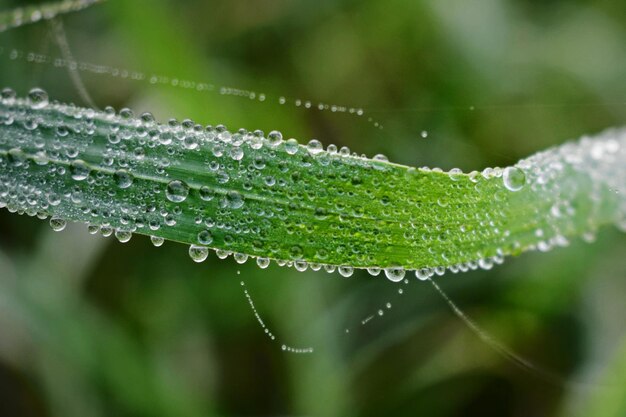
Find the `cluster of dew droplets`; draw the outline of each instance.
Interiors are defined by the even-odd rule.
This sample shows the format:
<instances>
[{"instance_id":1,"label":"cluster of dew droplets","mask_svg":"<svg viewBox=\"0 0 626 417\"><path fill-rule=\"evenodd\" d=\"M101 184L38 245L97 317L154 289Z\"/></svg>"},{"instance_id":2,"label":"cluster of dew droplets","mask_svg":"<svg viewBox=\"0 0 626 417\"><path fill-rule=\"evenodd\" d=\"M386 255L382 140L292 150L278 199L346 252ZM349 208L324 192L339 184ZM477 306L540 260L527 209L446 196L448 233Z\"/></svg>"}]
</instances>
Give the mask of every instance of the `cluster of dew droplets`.
<instances>
[{"instance_id":1,"label":"cluster of dew droplets","mask_svg":"<svg viewBox=\"0 0 626 417\"><path fill-rule=\"evenodd\" d=\"M243 289L246 298L253 312L256 319L262 328L264 332L272 341L276 341L276 337L269 329L259 314L251 297L245 285L245 281L241 281L240 283ZM306 353L313 353L314 349L311 347L299 348L293 347L282 343L281 347L282 351L301 354Z\"/></svg>"},{"instance_id":2,"label":"cluster of dew droplets","mask_svg":"<svg viewBox=\"0 0 626 417\"><path fill-rule=\"evenodd\" d=\"M158 124L148 112L136 117L130 109L99 111L51 102L43 89L33 89L25 100L17 98L15 92L6 88L0 95L0 206L14 212L50 219L53 230L62 230L66 221L87 222L90 231L128 242L136 231L150 236L154 246L162 245L166 237L190 243L189 256L198 263L207 259L211 248L221 260L231 255L240 264L253 257L262 269L274 259L279 266L334 272L349 278L358 267L400 283L411 269L421 281L442 273L492 268L508 254L530 249L544 250L568 244L568 236L584 235L590 240L598 226L612 222L625 230L624 161L626 134L618 129L542 152L507 168L490 168L465 174L456 168L446 172L438 168L408 168L389 164L384 154L369 158L331 144L326 149L314 138L305 147L275 131L230 131L223 126L204 126L188 120ZM535 221L535 227L513 228L522 213ZM547 208L539 208L527 202L542 201ZM388 250L402 246L404 256Z\"/></svg>"}]
</instances>

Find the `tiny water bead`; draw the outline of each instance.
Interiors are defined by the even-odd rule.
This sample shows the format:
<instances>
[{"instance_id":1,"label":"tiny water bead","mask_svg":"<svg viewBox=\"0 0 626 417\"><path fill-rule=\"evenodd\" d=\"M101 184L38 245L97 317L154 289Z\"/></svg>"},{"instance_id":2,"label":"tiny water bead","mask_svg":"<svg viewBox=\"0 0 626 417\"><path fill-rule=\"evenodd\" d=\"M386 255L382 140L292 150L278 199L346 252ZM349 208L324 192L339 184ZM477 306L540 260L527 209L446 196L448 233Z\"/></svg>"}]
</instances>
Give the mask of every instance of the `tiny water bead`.
<instances>
[{"instance_id":1,"label":"tiny water bead","mask_svg":"<svg viewBox=\"0 0 626 417\"><path fill-rule=\"evenodd\" d=\"M172 202L179 203L185 201L189 193L189 189L188 185L184 182L179 180L173 180L167 184L166 191L166 198Z\"/></svg>"},{"instance_id":2,"label":"tiny water bead","mask_svg":"<svg viewBox=\"0 0 626 417\"><path fill-rule=\"evenodd\" d=\"M162 246L164 244L165 240L164 238L156 236L151 236L150 239L153 246L158 247Z\"/></svg>"},{"instance_id":3,"label":"tiny water bead","mask_svg":"<svg viewBox=\"0 0 626 417\"><path fill-rule=\"evenodd\" d=\"M514 192L521 190L524 186L526 182L526 176L523 170L514 166L505 168L502 175L504 186L509 190Z\"/></svg>"}]
</instances>

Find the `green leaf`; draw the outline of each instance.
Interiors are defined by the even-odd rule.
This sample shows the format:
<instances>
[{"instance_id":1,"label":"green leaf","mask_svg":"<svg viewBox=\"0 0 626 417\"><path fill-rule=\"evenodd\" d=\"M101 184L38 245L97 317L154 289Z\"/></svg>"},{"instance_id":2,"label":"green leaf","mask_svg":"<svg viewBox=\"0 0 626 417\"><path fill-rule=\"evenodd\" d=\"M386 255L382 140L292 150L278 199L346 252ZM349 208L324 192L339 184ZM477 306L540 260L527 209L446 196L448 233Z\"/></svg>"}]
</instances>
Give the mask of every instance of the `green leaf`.
<instances>
[{"instance_id":1,"label":"green leaf","mask_svg":"<svg viewBox=\"0 0 626 417\"><path fill-rule=\"evenodd\" d=\"M0 105L0 206L21 214L50 218L52 227L59 231L67 221L89 223L93 232L112 233L125 242L133 232L153 236L157 245L162 239L191 244L190 254L197 262L205 259L209 247L217 250L221 258L233 252L239 262L252 255L264 266L267 258L294 263L297 269L341 266L340 273L350 275L353 268L369 268L375 275L381 267L392 281L402 279L405 270L418 270L420 278L449 269L455 272L479 267L489 268L506 256L536 249L544 251L556 246L566 246L572 237L583 236L590 239L599 227L613 223L626 230L626 131L615 130L550 149L504 169L496 168L465 174L458 170L418 169L391 163L381 156L369 159L331 145L324 151L317 140L304 147L292 139L283 141L279 132L230 132L222 126L205 127L188 120L158 125L148 113L136 118L129 109L99 111L56 103L49 104L44 91L32 90L27 100L18 99L7 89Z\"/></svg>"}]
</instances>

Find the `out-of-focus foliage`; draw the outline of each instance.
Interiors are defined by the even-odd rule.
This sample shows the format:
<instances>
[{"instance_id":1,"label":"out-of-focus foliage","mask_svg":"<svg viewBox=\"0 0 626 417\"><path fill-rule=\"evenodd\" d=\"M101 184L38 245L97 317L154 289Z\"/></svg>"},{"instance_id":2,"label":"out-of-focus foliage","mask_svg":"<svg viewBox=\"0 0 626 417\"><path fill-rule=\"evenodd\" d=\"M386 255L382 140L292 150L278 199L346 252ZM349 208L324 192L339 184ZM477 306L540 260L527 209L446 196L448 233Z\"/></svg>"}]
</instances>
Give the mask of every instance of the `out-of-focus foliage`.
<instances>
[{"instance_id":1,"label":"out-of-focus foliage","mask_svg":"<svg viewBox=\"0 0 626 417\"><path fill-rule=\"evenodd\" d=\"M154 249L148 239L137 238L124 245L88 234L85 228L68 227L63 233L53 233L43 221L0 213L0 414L21 416L392 415L466 416L561 415L619 416L625 413L623 295L625 291L624 235L608 229L599 234L593 246L576 240L569 249L523 256L495 269L441 278L440 285L484 328L541 366L582 385L556 386L501 359L456 319L430 286L411 283L400 297L394 284L359 273L350 278L274 267L264 270L214 258L199 266L189 260L186 247L170 243ZM138 1L111 0L63 19L74 57L78 60L261 92L269 97L263 102L84 73L84 82L97 104L154 112L156 117L191 117L199 123L283 131L284 137L315 138L369 154L383 153L398 163L470 170L495 165L505 166L531 153L573 137L624 123L626 87L621 79L626 62L626 6L621 2L544 2L487 0L262 2ZM1 33L0 84L16 88L23 96L34 84L45 88L53 97L82 104L65 69L11 58L12 49L61 56L45 22ZM275 104L279 96L365 108L364 117ZM242 278L277 342L268 339L254 319L239 284ZM281 343L316 347L311 356L282 353ZM25 2L1 0L2 10L22 6ZM373 313L377 317L362 327L360 321ZM376 129L367 116L383 123L384 129Z\"/></svg>"}]
</instances>

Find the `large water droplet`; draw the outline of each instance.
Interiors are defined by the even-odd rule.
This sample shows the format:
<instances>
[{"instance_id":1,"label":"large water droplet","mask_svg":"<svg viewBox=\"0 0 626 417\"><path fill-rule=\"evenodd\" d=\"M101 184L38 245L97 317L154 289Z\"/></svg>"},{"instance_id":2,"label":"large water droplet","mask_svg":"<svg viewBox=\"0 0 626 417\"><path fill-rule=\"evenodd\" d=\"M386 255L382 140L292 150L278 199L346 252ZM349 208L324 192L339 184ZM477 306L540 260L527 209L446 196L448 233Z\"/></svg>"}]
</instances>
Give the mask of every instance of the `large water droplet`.
<instances>
[{"instance_id":1,"label":"large water droplet","mask_svg":"<svg viewBox=\"0 0 626 417\"><path fill-rule=\"evenodd\" d=\"M380 274L381 270L380 268L376 267L369 267L371 268L367 268L368 273L373 276L377 276Z\"/></svg>"},{"instance_id":2,"label":"large water droplet","mask_svg":"<svg viewBox=\"0 0 626 417\"><path fill-rule=\"evenodd\" d=\"M32 109L41 109L47 106L49 101L47 93L43 90L39 88L34 88L29 91L28 96L28 103Z\"/></svg>"},{"instance_id":3,"label":"large water droplet","mask_svg":"<svg viewBox=\"0 0 626 417\"><path fill-rule=\"evenodd\" d=\"M90 170L88 166L86 165L84 161L80 160L76 160L71 163L70 170L71 176L74 180L79 181L85 180L89 176Z\"/></svg>"},{"instance_id":4,"label":"large water droplet","mask_svg":"<svg viewBox=\"0 0 626 417\"><path fill-rule=\"evenodd\" d=\"M506 188L511 191L518 191L522 189L526 182L526 177L524 171L516 167L506 167L503 172L503 182Z\"/></svg>"},{"instance_id":5,"label":"large water droplet","mask_svg":"<svg viewBox=\"0 0 626 417\"><path fill-rule=\"evenodd\" d=\"M242 195L236 191L229 191L226 195L223 200L223 206L233 209L237 209L241 208L244 204L244 199Z\"/></svg>"},{"instance_id":6,"label":"large water droplet","mask_svg":"<svg viewBox=\"0 0 626 417\"><path fill-rule=\"evenodd\" d=\"M338 269L339 274L346 278L352 276L354 271L354 270L352 267L348 266L339 266Z\"/></svg>"},{"instance_id":7,"label":"large water droplet","mask_svg":"<svg viewBox=\"0 0 626 417\"><path fill-rule=\"evenodd\" d=\"M264 258L260 257L256 259L257 264L260 268L264 269L268 267L270 263L270 259L268 258Z\"/></svg>"},{"instance_id":8,"label":"large water droplet","mask_svg":"<svg viewBox=\"0 0 626 417\"><path fill-rule=\"evenodd\" d=\"M299 145L298 144L297 140L293 138L289 138L285 143L285 150L288 154L292 155L297 153Z\"/></svg>"},{"instance_id":9,"label":"large water droplet","mask_svg":"<svg viewBox=\"0 0 626 417\"><path fill-rule=\"evenodd\" d=\"M196 245L191 245L189 249L189 255L193 261L199 263L204 261L208 258L209 249L205 247Z\"/></svg>"},{"instance_id":10,"label":"large water droplet","mask_svg":"<svg viewBox=\"0 0 626 417\"><path fill-rule=\"evenodd\" d=\"M317 154L323 151L323 146L322 144L319 140L313 139L308 142L307 146L307 150L313 155Z\"/></svg>"},{"instance_id":11,"label":"large water droplet","mask_svg":"<svg viewBox=\"0 0 626 417\"><path fill-rule=\"evenodd\" d=\"M159 247L162 246L165 240L164 238L156 236L151 236L150 238L151 242L155 247Z\"/></svg>"},{"instance_id":12,"label":"large water droplet","mask_svg":"<svg viewBox=\"0 0 626 417\"><path fill-rule=\"evenodd\" d=\"M124 170L119 170L114 173L114 180L117 186L123 189L127 188L131 186L133 182L133 176L128 172Z\"/></svg>"},{"instance_id":13,"label":"large water droplet","mask_svg":"<svg viewBox=\"0 0 626 417\"><path fill-rule=\"evenodd\" d=\"M187 197L189 193L189 188L187 184L182 181L178 180L174 180L169 183L166 188L166 195L167 199L173 202L178 203L184 201Z\"/></svg>"},{"instance_id":14,"label":"large water droplet","mask_svg":"<svg viewBox=\"0 0 626 417\"><path fill-rule=\"evenodd\" d=\"M210 201L214 198L215 194L214 190L206 186L204 186L200 188L199 193L201 199L205 201Z\"/></svg>"},{"instance_id":15,"label":"large water droplet","mask_svg":"<svg viewBox=\"0 0 626 417\"><path fill-rule=\"evenodd\" d=\"M132 237L132 233L128 231L116 230L114 234L118 241L122 243L125 243L129 241Z\"/></svg>"},{"instance_id":16,"label":"large water droplet","mask_svg":"<svg viewBox=\"0 0 626 417\"><path fill-rule=\"evenodd\" d=\"M197 238L199 243L203 245L208 245L212 243L213 241L213 237L210 231L206 230L202 230L204 231L199 232Z\"/></svg>"},{"instance_id":17,"label":"large water droplet","mask_svg":"<svg viewBox=\"0 0 626 417\"><path fill-rule=\"evenodd\" d=\"M271 131L268 135L267 139L270 145L270 146L275 147L279 145L283 141L282 137L282 133L278 131Z\"/></svg>"},{"instance_id":18,"label":"large water droplet","mask_svg":"<svg viewBox=\"0 0 626 417\"><path fill-rule=\"evenodd\" d=\"M55 217L50 218L50 225L53 231L59 232L65 229L67 222L63 219Z\"/></svg>"},{"instance_id":19,"label":"large water droplet","mask_svg":"<svg viewBox=\"0 0 626 417\"><path fill-rule=\"evenodd\" d=\"M406 272L403 268L397 267L391 267L389 268L385 268L384 272L386 276L390 281L397 282L401 281L404 277Z\"/></svg>"},{"instance_id":20,"label":"large water droplet","mask_svg":"<svg viewBox=\"0 0 626 417\"><path fill-rule=\"evenodd\" d=\"M430 268L422 268L415 271L415 274L418 279L424 281L429 279L433 274L433 270Z\"/></svg>"}]
</instances>

